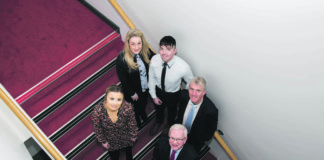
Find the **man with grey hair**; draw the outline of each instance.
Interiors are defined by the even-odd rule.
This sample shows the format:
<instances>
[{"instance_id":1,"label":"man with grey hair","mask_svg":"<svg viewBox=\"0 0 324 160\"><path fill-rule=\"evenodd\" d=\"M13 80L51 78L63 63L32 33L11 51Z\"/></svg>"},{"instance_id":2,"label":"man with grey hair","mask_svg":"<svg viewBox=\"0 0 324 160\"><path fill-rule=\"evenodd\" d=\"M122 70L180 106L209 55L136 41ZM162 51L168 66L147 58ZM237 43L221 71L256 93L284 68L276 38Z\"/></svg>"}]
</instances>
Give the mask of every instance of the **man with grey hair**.
<instances>
[{"instance_id":1,"label":"man with grey hair","mask_svg":"<svg viewBox=\"0 0 324 160\"><path fill-rule=\"evenodd\" d=\"M194 77L190 82L188 89L181 92L181 98L179 104L179 110L176 122L182 124L187 128L188 132L188 143L192 144L198 152L200 151L207 141L209 141L212 137L217 128L218 118L218 110L215 105L206 95L206 80L201 77Z\"/></svg>"},{"instance_id":2,"label":"man with grey hair","mask_svg":"<svg viewBox=\"0 0 324 160\"><path fill-rule=\"evenodd\" d=\"M194 148L189 144L186 144L187 138L187 131L186 127L180 124L175 124L173 125L172 125L169 131L169 140L167 136L162 136L157 143L154 149L153 154L153 160L198 160L198 154Z\"/></svg>"}]
</instances>

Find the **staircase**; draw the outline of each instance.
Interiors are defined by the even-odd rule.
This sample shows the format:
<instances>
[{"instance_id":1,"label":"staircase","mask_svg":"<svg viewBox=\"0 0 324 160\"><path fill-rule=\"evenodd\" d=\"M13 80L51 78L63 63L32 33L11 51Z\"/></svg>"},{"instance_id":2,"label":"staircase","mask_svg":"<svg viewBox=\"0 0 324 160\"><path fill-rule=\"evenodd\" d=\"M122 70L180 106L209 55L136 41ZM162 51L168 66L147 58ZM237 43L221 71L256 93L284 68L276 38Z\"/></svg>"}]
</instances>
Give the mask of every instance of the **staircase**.
<instances>
[{"instance_id":1,"label":"staircase","mask_svg":"<svg viewBox=\"0 0 324 160\"><path fill-rule=\"evenodd\" d=\"M21 105L25 111L45 134L56 146L67 159L73 159L78 153L87 148L91 144L96 145L90 147L92 151L102 154L104 151L101 146L95 144L90 116L95 104L102 100L106 88L112 84L118 84L119 81L115 69L115 58L121 50L123 45L119 35L115 39L78 65L32 97L30 98ZM88 159L96 159L96 154L91 154L88 152L87 154L94 156L94 157Z\"/></svg>"},{"instance_id":2,"label":"staircase","mask_svg":"<svg viewBox=\"0 0 324 160\"><path fill-rule=\"evenodd\" d=\"M32 78L37 79L29 83L28 79L21 78L6 80L12 73L19 72L10 64L0 67L9 69L2 73L1 81L11 94L16 97L16 100L26 112L50 140L67 159L81 160L104 159L109 159L109 154L97 142L94 135L91 120L91 114L95 105L102 101L106 88L112 84L119 84L115 66L115 59L122 49L124 44L118 32L118 27L108 20L83 0L66 1L62 0L52 1L45 1L32 4L22 0L3 2L4 8L9 6L8 13L11 14L10 8L18 15L24 19L24 14L28 15L31 14L37 17L45 12L49 18L61 11L61 16L48 20L47 16L39 21L49 21L50 24L59 25L65 21L65 15L77 18L81 18L81 20L72 18L71 23L67 25L71 30L62 34L72 34L70 35L58 35L57 40L63 36L67 37L84 33L74 33L73 25L83 24L81 28L93 28L89 32L90 37L73 38L66 40L68 44L62 45L63 48L71 48L71 43L84 41L83 45L77 45L75 50L64 49L65 53L62 55L57 54L53 46L58 48L56 43L51 43L43 47L48 49L47 54L55 57L47 59L47 63L54 63L52 71L48 73L39 72L35 72L40 66L31 69L30 74L28 68L21 66L28 75L32 74ZM138 160L142 159L147 160L151 159L153 148L161 133L151 136L149 134L149 130L155 121L155 116L154 107L152 102L149 98L146 112L148 113L148 119L140 128L138 139L133 148L134 159ZM37 41L28 37L24 37L27 44L31 40L30 46L37 44L44 45L42 41ZM209 149L207 146L200 156L204 159L209 159L213 160L216 158L206 158ZM102 23L97 20L98 17L106 23L92 26L83 26L89 23ZM82 16L88 16L89 9L97 14L91 15L95 18L86 18L82 19ZM27 64L37 63L37 57L30 62L25 59L20 60ZM34 8L37 13L26 13L24 7L30 12L30 8ZM14 29L18 28L16 22L13 21ZM23 11L20 13L16 13L19 7ZM53 36L55 41L56 32L47 37ZM53 32L58 30L59 27L53 27ZM45 55L41 52L34 57ZM16 88L17 84L27 85ZM8 53L8 50L0 50L3 53ZM44 74L51 75L44 79ZM18 18L7 16L14 20ZM33 85L38 82L36 86L32 87L29 84ZM162 124L161 130L167 124ZM15 56L16 60L22 56ZM40 68L40 72L46 69ZM41 30L34 33L39 34ZM21 50L27 47L22 46ZM35 51L29 54L30 57ZM59 59L52 59L61 56ZM34 24L29 28L34 28ZM100 31L96 33L96 28ZM18 96L21 92L25 92L19 96ZM2 8L1 12L6 10ZM24 26L28 29L28 25ZM125 158L121 155L121 159Z\"/></svg>"}]
</instances>

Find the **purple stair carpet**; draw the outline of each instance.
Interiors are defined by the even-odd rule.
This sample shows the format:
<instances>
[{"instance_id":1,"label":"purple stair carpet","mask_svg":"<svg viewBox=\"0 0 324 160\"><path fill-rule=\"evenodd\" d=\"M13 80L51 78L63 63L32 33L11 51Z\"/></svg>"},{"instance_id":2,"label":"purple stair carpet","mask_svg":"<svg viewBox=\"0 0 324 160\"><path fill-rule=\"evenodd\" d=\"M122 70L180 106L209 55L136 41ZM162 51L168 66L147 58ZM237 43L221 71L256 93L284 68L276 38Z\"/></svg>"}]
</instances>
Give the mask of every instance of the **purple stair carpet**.
<instances>
[{"instance_id":1,"label":"purple stair carpet","mask_svg":"<svg viewBox=\"0 0 324 160\"><path fill-rule=\"evenodd\" d=\"M90 115L87 117L76 126L67 133L65 134L58 140L54 143L62 153L63 154L65 155L90 135L91 135L93 131L92 126L91 119L91 115Z\"/></svg>"},{"instance_id":2,"label":"purple stair carpet","mask_svg":"<svg viewBox=\"0 0 324 160\"><path fill-rule=\"evenodd\" d=\"M15 98L30 88L86 50L114 31L111 28L84 6L76 0L37 1L37 0L28 1L22 0L0 0L0 15L1 21L0 30L1 34L0 39L0 82L8 91Z\"/></svg>"},{"instance_id":3,"label":"purple stair carpet","mask_svg":"<svg viewBox=\"0 0 324 160\"><path fill-rule=\"evenodd\" d=\"M102 77L96 81L80 93L74 97L65 104L62 106L39 123L38 125L43 131L47 136L49 136L67 122L87 107L92 103L97 100L97 98L101 96L105 93L105 89L110 85L112 84L116 84L119 82L115 69L110 71Z\"/></svg>"},{"instance_id":4,"label":"purple stair carpet","mask_svg":"<svg viewBox=\"0 0 324 160\"><path fill-rule=\"evenodd\" d=\"M123 44L120 40L114 40L112 43L100 50L92 56L87 59L83 62L64 75L47 87L45 88L34 96L29 99L21 105L24 109L29 115L31 117L33 117L60 98L75 87L102 67L114 59L118 54L122 48Z\"/></svg>"}]
</instances>

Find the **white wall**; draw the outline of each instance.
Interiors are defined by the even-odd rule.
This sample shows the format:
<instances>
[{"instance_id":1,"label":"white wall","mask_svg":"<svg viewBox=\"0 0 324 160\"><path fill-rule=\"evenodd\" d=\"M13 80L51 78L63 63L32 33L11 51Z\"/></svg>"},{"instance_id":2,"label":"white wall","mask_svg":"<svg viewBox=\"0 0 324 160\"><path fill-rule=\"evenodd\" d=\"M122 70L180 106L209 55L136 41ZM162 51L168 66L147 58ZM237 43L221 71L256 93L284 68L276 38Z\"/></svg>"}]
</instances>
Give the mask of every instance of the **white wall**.
<instances>
[{"instance_id":1,"label":"white wall","mask_svg":"<svg viewBox=\"0 0 324 160\"><path fill-rule=\"evenodd\" d=\"M31 134L26 128L14 114L6 105L2 99L0 99L0 131L1 129L0 136L0 144L1 156L2 158L16 160L21 159L28 160L32 160L32 158L25 146L24 143L27 139L31 137ZM1 89L3 89L2 85L0 85Z\"/></svg>"},{"instance_id":2,"label":"white wall","mask_svg":"<svg viewBox=\"0 0 324 160\"><path fill-rule=\"evenodd\" d=\"M319 0L229 0L220 0L216 1L204 0L197 1L189 0L168 0L158 1L146 0L128 1L116 0L137 27L143 31L154 49L158 52L158 43L160 38L165 35L173 35L177 41L178 54L190 63L195 74L207 78L208 94L218 106L220 110L219 128L225 132L224 139L237 157L242 160L293 159L297 160L308 159L319 159L324 156L322 149L324 142L324 127L322 126L324 109L324 89L323 85L324 79L324 54L324 20L324 4ZM113 17L114 10L105 11L107 0L89 0L99 7L109 17Z\"/></svg>"}]
</instances>

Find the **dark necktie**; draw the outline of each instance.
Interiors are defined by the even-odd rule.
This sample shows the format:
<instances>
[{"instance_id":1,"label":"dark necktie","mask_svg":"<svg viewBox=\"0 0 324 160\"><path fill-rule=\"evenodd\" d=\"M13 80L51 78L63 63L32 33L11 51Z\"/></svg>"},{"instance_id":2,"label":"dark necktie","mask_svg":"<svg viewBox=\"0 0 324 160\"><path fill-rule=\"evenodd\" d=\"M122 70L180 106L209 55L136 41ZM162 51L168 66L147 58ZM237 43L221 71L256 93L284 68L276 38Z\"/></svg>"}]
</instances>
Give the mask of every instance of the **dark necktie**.
<instances>
[{"instance_id":1,"label":"dark necktie","mask_svg":"<svg viewBox=\"0 0 324 160\"><path fill-rule=\"evenodd\" d=\"M165 62L164 61L163 66L161 78L161 83L162 91L165 92L165 78L167 63Z\"/></svg>"},{"instance_id":2,"label":"dark necktie","mask_svg":"<svg viewBox=\"0 0 324 160\"><path fill-rule=\"evenodd\" d=\"M175 160L175 155L176 151L174 150L173 149L170 157L170 160Z\"/></svg>"}]
</instances>

